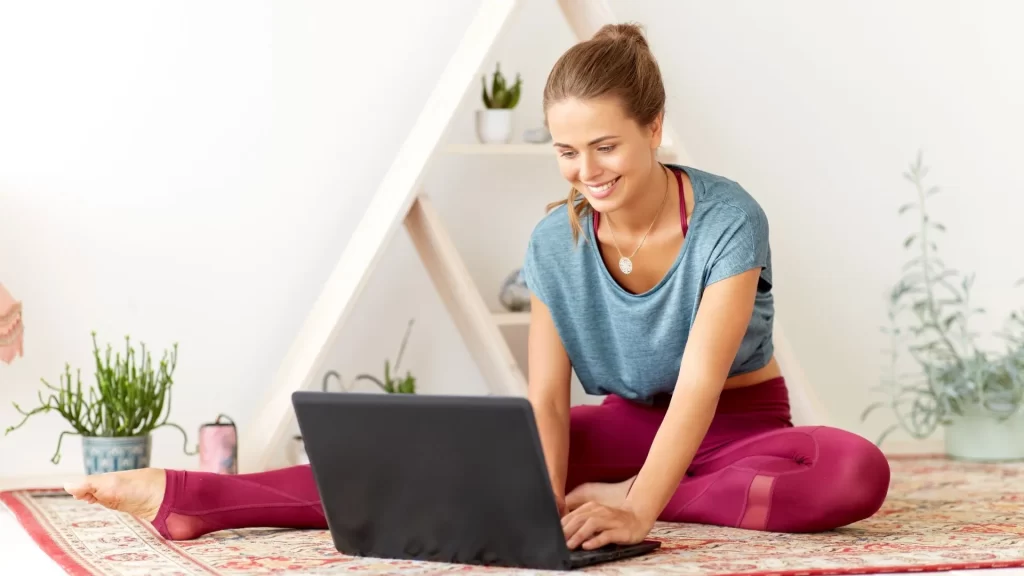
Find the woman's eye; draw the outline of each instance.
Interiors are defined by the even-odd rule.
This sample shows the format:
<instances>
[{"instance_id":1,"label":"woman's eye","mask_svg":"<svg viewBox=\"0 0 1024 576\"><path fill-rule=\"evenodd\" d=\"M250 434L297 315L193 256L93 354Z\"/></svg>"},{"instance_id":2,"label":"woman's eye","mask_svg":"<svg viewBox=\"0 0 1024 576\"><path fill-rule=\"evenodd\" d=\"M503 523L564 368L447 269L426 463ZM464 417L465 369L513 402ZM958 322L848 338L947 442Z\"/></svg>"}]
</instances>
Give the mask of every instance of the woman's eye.
<instances>
[{"instance_id":1,"label":"woman's eye","mask_svg":"<svg viewBox=\"0 0 1024 576\"><path fill-rule=\"evenodd\" d=\"M565 151L560 154L561 157L566 158L570 158L575 153L571 151Z\"/></svg>"},{"instance_id":2,"label":"woman's eye","mask_svg":"<svg viewBox=\"0 0 1024 576\"><path fill-rule=\"evenodd\" d=\"M609 152L613 150L614 149L614 145L606 145L608 146L603 146L598 148L599 151L604 152Z\"/></svg>"}]
</instances>

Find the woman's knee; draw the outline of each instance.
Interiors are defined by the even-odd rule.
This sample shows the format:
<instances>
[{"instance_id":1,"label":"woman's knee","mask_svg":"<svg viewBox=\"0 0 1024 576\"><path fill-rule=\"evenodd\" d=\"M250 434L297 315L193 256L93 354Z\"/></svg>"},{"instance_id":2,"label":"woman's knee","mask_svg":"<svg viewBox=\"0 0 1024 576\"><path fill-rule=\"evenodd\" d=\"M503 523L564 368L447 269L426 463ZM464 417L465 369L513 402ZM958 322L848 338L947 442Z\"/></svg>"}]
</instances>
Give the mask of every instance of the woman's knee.
<instances>
[{"instance_id":1,"label":"woman's knee","mask_svg":"<svg viewBox=\"0 0 1024 576\"><path fill-rule=\"evenodd\" d=\"M882 507L887 496L891 477L890 465L884 453L870 441L856 434L836 428L822 427L813 433L818 444L818 463L828 468L831 476L828 489L821 492L825 500L824 505L836 514L837 526L844 525L870 517Z\"/></svg>"}]
</instances>

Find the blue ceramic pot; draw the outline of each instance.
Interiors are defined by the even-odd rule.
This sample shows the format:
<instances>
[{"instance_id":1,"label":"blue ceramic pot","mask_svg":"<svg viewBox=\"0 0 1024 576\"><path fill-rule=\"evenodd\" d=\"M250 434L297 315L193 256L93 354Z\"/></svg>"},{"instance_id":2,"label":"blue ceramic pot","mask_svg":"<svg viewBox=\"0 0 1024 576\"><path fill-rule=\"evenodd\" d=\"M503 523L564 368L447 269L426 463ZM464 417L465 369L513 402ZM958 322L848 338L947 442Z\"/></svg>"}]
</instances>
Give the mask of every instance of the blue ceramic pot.
<instances>
[{"instance_id":1,"label":"blue ceramic pot","mask_svg":"<svg viewBox=\"0 0 1024 576\"><path fill-rule=\"evenodd\" d=\"M83 456L86 474L93 474L145 468L149 466L151 449L151 435L133 437L82 437Z\"/></svg>"}]
</instances>

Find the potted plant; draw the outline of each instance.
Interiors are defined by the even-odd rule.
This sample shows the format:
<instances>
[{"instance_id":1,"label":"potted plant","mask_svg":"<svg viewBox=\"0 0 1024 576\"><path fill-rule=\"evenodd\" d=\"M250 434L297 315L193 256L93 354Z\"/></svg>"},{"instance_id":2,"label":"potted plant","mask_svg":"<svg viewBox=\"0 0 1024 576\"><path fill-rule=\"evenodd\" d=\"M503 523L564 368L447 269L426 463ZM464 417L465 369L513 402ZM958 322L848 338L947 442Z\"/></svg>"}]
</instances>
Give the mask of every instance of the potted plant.
<instances>
[{"instance_id":1,"label":"potted plant","mask_svg":"<svg viewBox=\"0 0 1024 576\"><path fill-rule=\"evenodd\" d=\"M65 372L60 377L60 387L41 379L49 394L47 398L39 391L40 405L27 412L15 403L14 408L24 416L21 422L6 429L5 435L19 428L32 416L53 411L58 412L73 429L61 432L51 462L59 463L64 435L81 435L85 470L89 474L143 468L149 466L151 450L151 435L154 430L166 426L177 428L185 437L185 453L191 455L187 448L187 435L181 427L168 421L171 404L171 393L177 358L177 343L155 366L143 343L140 354L136 352L127 335L125 353L118 352L113 358L109 343L103 356L96 341L96 333L92 332L96 385L83 392L80 368L73 384L70 365L65 363Z\"/></svg>"},{"instance_id":2,"label":"potted plant","mask_svg":"<svg viewBox=\"0 0 1024 576\"><path fill-rule=\"evenodd\" d=\"M373 383L386 393L391 394L416 394L416 378L407 370L405 376L397 377L392 373L397 373L414 321L410 319L399 350L393 371L390 365L389 359L385 359L384 364L383 380L369 374L361 374L354 378L353 382L367 380ZM304 446L304 441L301 434L294 434L288 449L288 461L293 465L299 465L308 464L308 458ZM334 370L329 370L322 379L322 392L329 392L328 382L333 378L339 381L341 390L346 390L340 374Z\"/></svg>"},{"instance_id":3,"label":"potted plant","mask_svg":"<svg viewBox=\"0 0 1024 576\"><path fill-rule=\"evenodd\" d=\"M518 73L512 86L507 85L506 79L500 70L500 63L498 63L493 74L491 85L491 92L488 93L487 77L482 75L482 100L485 108L476 112L476 130L479 141L484 144L507 143L511 141L513 124L512 119L512 111L518 103L521 95L522 81Z\"/></svg>"},{"instance_id":4,"label":"potted plant","mask_svg":"<svg viewBox=\"0 0 1024 576\"><path fill-rule=\"evenodd\" d=\"M395 377L392 373L389 359L385 359L384 364L383 380L379 379L375 376L367 374L362 374L356 377L353 381L368 380L374 383L386 393L412 394L416 394L416 378L407 370L405 376L399 377ZM406 332L401 343L394 367L394 373L397 374L400 364L414 321L410 320L407 326Z\"/></svg>"},{"instance_id":5,"label":"potted plant","mask_svg":"<svg viewBox=\"0 0 1024 576\"><path fill-rule=\"evenodd\" d=\"M986 312L970 299L974 275L963 275L946 265L939 257L935 237L946 228L929 216L926 202L941 191L937 186L925 187L924 180L928 172L919 156L904 175L914 186L917 200L900 206L899 214L915 214L916 230L904 240L903 247L912 256L903 268L904 274L890 293L888 316L891 326L883 329L891 338L889 373L876 389L888 395L888 400L874 403L863 412L862 420L877 408L889 406L898 422L884 431L877 441L880 446L887 435L901 427L915 439L927 438L940 426L944 426L945 451L949 457L969 460L1000 461L1024 459L1024 316L1020 310L1011 314L1004 330L996 335L1002 345L987 349L981 346L977 334L969 324L971 318ZM900 360L908 360L914 371L904 372ZM904 349L908 358L900 355Z\"/></svg>"}]
</instances>

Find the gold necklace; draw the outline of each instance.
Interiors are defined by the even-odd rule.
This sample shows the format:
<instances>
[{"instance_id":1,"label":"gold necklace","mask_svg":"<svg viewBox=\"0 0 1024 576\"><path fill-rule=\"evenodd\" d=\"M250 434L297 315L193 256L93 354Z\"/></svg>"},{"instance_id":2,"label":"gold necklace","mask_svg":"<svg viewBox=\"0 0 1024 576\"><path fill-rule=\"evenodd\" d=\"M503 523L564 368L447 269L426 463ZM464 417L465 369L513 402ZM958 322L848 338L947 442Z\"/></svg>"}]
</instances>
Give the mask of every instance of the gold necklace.
<instances>
[{"instance_id":1,"label":"gold necklace","mask_svg":"<svg viewBox=\"0 0 1024 576\"><path fill-rule=\"evenodd\" d=\"M656 214L649 227L641 239L638 245L631 255L627 257L623 255L618 245L610 215L608 216L609 230L611 231L615 247L620 256L619 267L623 274L628 275L632 272L633 268L632 259L643 244L658 218L667 200L670 179L666 176L666 185L663 200L656 213Z\"/></svg>"}]
</instances>

